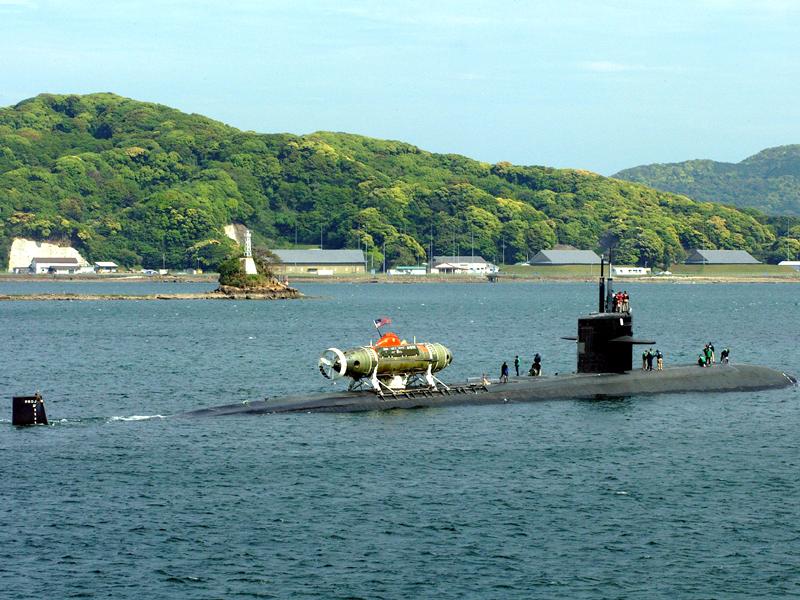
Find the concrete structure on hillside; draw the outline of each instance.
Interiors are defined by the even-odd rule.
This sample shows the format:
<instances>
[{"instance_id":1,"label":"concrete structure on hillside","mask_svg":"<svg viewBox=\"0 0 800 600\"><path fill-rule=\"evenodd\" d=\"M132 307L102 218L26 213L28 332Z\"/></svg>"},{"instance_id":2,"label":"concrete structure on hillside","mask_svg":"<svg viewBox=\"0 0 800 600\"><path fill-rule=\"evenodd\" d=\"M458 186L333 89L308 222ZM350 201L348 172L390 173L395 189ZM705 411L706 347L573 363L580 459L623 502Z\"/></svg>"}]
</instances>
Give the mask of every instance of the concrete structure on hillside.
<instances>
[{"instance_id":1,"label":"concrete structure on hillside","mask_svg":"<svg viewBox=\"0 0 800 600\"><path fill-rule=\"evenodd\" d=\"M690 251L684 263L688 265L697 264L701 265L706 264L722 265L727 264L733 265L750 264L759 264L761 263L747 252L742 250L715 250L695 249Z\"/></svg>"},{"instance_id":2,"label":"concrete structure on hillside","mask_svg":"<svg viewBox=\"0 0 800 600\"><path fill-rule=\"evenodd\" d=\"M94 271L97 273L116 273L118 270L118 265L111 261L99 261L94 263Z\"/></svg>"},{"instance_id":3,"label":"concrete structure on hillside","mask_svg":"<svg viewBox=\"0 0 800 600\"><path fill-rule=\"evenodd\" d=\"M77 259L73 258L45 257L36 257L31 262L29 268L29 272L35 274L74 274L79 271L80 265Z\"/></svg>"},{"instance_id":4,"label":"concrete structure on hillside","mask_svg":"<svg viewBox=\"0 0 800 600\"><path fill-rule=\"evenodd\" d=\"M311 249L298 250L294 249L272 249L271 252L277 256L280 261L275 267L276 273L287 275L300 274L324 276L337 275L362 274L366 272L366 260L362 250L341 249L337 250Z\"/></svg>"},{"instance_id":5,"label":"concrete structure on hillside","mask_svg":"<svg viewBox=\"0 0 800 600\"><path fill-rule=\"evenodd\" d=\"M528 262L534 266L555 266L578 265L599 265L601 261L599 256L594 252L589 250L567 249L550 249L540 251Z\"/></svg>"},{"instance_id":6,"label":"concrete structure on hillside","mask_svg":"<svg viewBox=\"0 0 800 600\"><path fill-rule=\"evenodd\" d=\"M497 272L499 270L497 266L488 262L482 256L434 256L431 268L431 273L453 274L476 275L484 275Z\"/></svg>"},{"instance_id":7,"label":"concrete structure on hillside","mask_svg":"<svg viewBox=\"0 0 800 600\"><path fill-rule=\"evenodd\" d=\"M17 273L28 273L30 268L31 262L38 257L65 258L74 258L77 262L80 268L89 267L88 263L75 248L67 246L59 246L52 243L33 240L22 238L14 238L9 254L8 272Z\"/></svg>"}]
</instances>

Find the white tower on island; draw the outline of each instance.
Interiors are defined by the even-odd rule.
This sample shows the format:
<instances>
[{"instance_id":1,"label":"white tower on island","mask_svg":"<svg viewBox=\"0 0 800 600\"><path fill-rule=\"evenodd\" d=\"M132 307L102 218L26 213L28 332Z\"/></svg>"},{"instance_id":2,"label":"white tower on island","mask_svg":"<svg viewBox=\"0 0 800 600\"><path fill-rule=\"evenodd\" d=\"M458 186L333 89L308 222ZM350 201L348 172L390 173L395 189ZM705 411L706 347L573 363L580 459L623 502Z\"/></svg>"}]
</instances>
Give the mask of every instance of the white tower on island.
<instances>
[{"instance_id":1,"label":"white tower on island","mask_svg":"<svg viewBox=\"0 0 800 600\"><path fill-rule=\"evenodd\" d=\"M246 274L249 275L253 275L257 274L257 269L252 254L252 239L250 229L245 229L244 244L244 257L240 260Z\"/></svg>"}]
</instances>

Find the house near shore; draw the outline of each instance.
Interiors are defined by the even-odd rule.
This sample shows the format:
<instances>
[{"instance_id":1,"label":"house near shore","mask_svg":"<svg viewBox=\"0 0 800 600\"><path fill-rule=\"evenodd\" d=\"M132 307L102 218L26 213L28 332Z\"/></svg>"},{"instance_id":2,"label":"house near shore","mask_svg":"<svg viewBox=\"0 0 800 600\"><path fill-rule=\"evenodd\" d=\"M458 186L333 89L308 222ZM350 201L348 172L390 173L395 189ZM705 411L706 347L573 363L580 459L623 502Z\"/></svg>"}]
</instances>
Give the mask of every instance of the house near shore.
<instances>
[{"instance_id":1,"label":"house near shore","mask_svg":"<svg viewBox=\"0 0 800 600\"><path fill-rule=\"evenodd\" d=\"M431 273L453 274L476 275L484 275L496 272L499 270L497 266L488 262L482 256L434 256L431 268Z\"/></svg>"},{"instance_id":2,"label":"house near shore","mask_svg":"<svg viewBox=\"0 0 800 600\"><path fill-rule=\"evenodd\" d=\"M708 264L719 265L725 265L760 264L760 262L747 252L742 250L715 250L693 249L689 253L684 263L688 265L704 265Z\"/></svg>"},{"instance_id":3,"label":"house near shore","mask_svg":"<svg viewBox=\"0 0 800 600\"><path fill-rule=\"evenodd\" d=\"M68 257L34 257L28 269L28 273L39 274L73 274L77 273L80 267L80 263L76 258Z\"/></svg>"},{"instance_id":4,"label":"house near shore","mask_svg":"<svg viewBox=\"0 0 800 600\"><path fill-rule=\"evenodd\" d=\"M114 273L118 272L118 266L116 263L109 261L99 261L94 263L94 271L97 273Z\"/></svg>"},{"instance_id":5,"label":"house near shore","mask_svg":"<svg viewBox=\"0 0 800 600\"><path fill-rule=\"evenodd\" d=\"M580 265L599 265L601 261L600 257L594 252L590 250L568 249L551 249L539 251L529 262L530 265L537 266L557 266Z\"/></svg>"},{"instance_id":6,"label":"house near shore","mask_svg":"<svg viewBox=\"0 0 800 600\"><path fill-rule=\"evenodd\" d=\"M271 252L277 256L280 262L273 267L276 274L289 275L311 275L324 276L362 274L366 272L366 260L362 250L340 249L333 250L315 249L271 249Z\"/></svg>"}]
</instances>

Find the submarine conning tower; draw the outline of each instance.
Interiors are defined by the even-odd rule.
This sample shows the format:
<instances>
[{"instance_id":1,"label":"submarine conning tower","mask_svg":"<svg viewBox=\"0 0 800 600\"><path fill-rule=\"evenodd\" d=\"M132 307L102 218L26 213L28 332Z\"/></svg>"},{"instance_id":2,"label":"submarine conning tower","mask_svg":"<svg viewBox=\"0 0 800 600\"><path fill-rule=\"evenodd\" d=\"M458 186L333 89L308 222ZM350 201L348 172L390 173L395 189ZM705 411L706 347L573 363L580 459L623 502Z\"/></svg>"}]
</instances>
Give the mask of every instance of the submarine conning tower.
<instances>
[{"instance_id":1,"label":"submarine conning tower","mask_svg":"<svg viewBox=\"0 0 800 600\"><path fill-rule=\"evenodd\" d=\"M655 344L650 340L638 340L633 338L633 319L630 310L622 312L611 312L613 293L613 280L610 276L606 281L604 270L605 258L601 256L601 268L599 286L598 312L578 318L577 355L577 373L623 373L632 369L632 350L634 344Z\"/></svg>"}]
</instances>

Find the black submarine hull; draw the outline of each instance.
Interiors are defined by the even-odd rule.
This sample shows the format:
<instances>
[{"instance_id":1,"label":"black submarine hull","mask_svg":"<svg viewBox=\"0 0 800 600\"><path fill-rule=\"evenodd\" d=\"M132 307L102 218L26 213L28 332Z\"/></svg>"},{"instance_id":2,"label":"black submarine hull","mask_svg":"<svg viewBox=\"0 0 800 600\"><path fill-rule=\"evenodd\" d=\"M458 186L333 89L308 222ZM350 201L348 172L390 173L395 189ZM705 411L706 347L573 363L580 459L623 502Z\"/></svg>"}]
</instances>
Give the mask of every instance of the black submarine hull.
<instances>
[{"instance_id":1,"label":"black submarine hull","mask_svg":"<svg viewBox=\"0 0 800 600\"><path fill-rule=\"evenodd\" d=\"M671 367L660 371L634 371L618 374L574 374L545 377L512 377L508 383L496 383L489 385L449 385L450 389L437 391L417 390L391 395L378 396L370 391L342 392L292 396L219 406L182 413L183 417L207 417L252 414L267 414L301 412L335 412L339 413L467 405L514 403L561 399L591 399L694 392L703 393L717 393L785 388L797 384L796 379L780 371L761 366L745 365L715 365L710 367L686 366Z\"/></svg>"}]
</instances>

